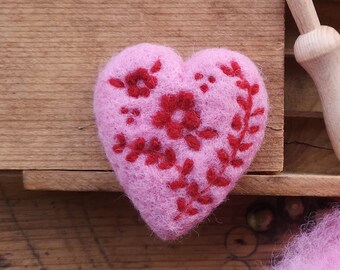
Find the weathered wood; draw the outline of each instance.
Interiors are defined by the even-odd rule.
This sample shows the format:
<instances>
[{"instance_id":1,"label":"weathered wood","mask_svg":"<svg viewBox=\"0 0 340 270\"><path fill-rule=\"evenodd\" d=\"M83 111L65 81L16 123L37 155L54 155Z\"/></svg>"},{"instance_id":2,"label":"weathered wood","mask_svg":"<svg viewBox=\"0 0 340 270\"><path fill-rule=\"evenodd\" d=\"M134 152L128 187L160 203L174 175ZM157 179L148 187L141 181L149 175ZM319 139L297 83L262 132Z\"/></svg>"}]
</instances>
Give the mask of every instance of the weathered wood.
<instances>
[{"instance_id":1,"label":"weathered wood","mask_svg":"<svg viewBox=\"0 0 340 270\"><path fill-rule=\"evenodd\" d=\"M284 170L293 173L323 174L336 175L340 175L340 164L335 155L328 137L323 120L323 119L290 118L289 118L285 119L285 159ZM328 189L331 190L333 186L329 186Z\"/></svg>"},{"instance_id":2,"label":"weathered wood","mask_svg":"<svg viewBox=\"0 0 340 270\"><path fill-rule=\"evenodd\" d=\"M260 66L265 76L270 97L271 111L265 143L252 166L253 171L281 171L283 162L283 64L284 36L284 0L260 1L171 1L167 0L159 1L65 1L15 0L0 2L0 56L1 60L0 81L0 138L1 142L0 155L0 169L82 170L106 170L110 168L101 149L96 133L92 111L92 90L98 69L112 55L126 46L141 42L155 42L172 46L186 57L193 52L206 47L226 47L246 53Z\"/></svg>"},{"instance_id":3,"label":"weathered wood","mask_svg":"<svg viewBox=\"0 0 340 270\"><path fill-rule=\"evenodd\" d=\"M276 175L246 175L241 178L230 194L237 195L278 195L301 196L338 196L340 193L340 176L309 174L292 174L285 173ZM112 172L74 171L24 171L23 175L24 187L29 190L51 190L74 191L123 191Z\"/></svg>"},{"instance_id":4,"label":"weathered wood","mask_svg":"<svg viewBox=\"0 0 340 270\"><path fill-rule=\"evenodd\" d=\"M319 96L314 83L308 74L303 69L294 59L290 57L285 59L285 78L286 76L285 85L285 115L289 117L303 117L322 118L322 110Z\"/></svg>"},{"instance_id":5,"label":"weathered wood","mask_svg":"<svg viewBox=\"0 0 340 270\"><path fill-rule=\"evenodd\" d=\"M3 269L60 270L80 269L84 270L101 269L172 269L176 270L193 269L205 270L212 269L227 269L244 270L247 264L254 270L259 270L269 263L273 252L277 252L284 241L291 236L291 231L295 229L283 230L278 227L269 233L254 234L248 229L244 228L246 212L249 205L259 200L268 202L275 207L275 198L259 198L252 196L245 197L231 196L228 201L220 206L208 219L189 235L182 240L172 243L165 243L157 239L145 225L126 197L119 194L96 192L57 192L25 191L22 187L21 177L18 173L14 174L2 173L0 177L0 211L1 215L0 234L1 239L0 252L0 264ZM279 226L284 222L278 222Z\"/></svg>"}]
</instances>

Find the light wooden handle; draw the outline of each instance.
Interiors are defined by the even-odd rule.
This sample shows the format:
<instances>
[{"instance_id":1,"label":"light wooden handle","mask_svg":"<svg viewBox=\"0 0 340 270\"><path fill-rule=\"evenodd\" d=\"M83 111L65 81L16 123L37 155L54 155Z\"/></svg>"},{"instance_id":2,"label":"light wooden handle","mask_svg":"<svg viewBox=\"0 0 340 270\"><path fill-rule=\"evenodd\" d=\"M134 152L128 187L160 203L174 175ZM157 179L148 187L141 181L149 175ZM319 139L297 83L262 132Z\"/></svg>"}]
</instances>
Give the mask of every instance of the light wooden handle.
<instances>
[{"instance_id":1,"label":"light wooden handle","mask_svg":"<svg viewBox=\"0 0 340 270\"><path fill-rule=\"evenodd\" d=\"M318 17L313 3L312 0L287 0L287 3L291 11L298 28L301 34L307 33L319 27L320 26L320 22Z\"/></svg>"},{"instance_id":2,"label":"light wooden handle","mask_svg":"<svg viewBox=\"0 0 340 270\"><path fill-rule=\"evenodd\" d=\"M335 29L325 26L320 26L313 4L311 0L286 0L289 6L300 31L302 33L295 42L294 48L294 52L296 59L309 74L316 84L322 105L324 118L328 133L330 139L335 153L340 161L340 35Z\"/></svg>"}]
</instances>

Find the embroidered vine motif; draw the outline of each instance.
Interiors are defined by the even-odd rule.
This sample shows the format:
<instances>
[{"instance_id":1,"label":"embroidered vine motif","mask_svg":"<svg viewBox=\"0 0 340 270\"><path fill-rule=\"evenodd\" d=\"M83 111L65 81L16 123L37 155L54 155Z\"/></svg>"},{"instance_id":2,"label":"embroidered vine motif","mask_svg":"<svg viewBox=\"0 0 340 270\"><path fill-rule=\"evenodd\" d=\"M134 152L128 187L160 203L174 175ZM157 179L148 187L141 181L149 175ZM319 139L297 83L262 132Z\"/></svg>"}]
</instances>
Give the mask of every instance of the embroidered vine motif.
<instances>
[{"instance_id":1,"label":"embroidered vine motif","mask_svg":"<svg viewBox=\"0 0 340 270\"><path fill-rule=\"evenodd\" d=\"M119 155L127 148L125 160L129 162L134 162L141 156L145 156L145 166L156 166L161 170L176 169L178 173L178 178L166 184L174 193L184 189L187 196L179 196L176 202L178 212L174 217L175 222L184 215L193 216L199 212L199 208L194 203L205 205L213 203L212 188L226 188L232 181L223 175L229 166L237 168L244 164L243 158L238 157L238 152L245 152L253 146L252 142L245 141L246 134L256 134L261 128L257 125L250 125L249 121L251 117L263 115L265 111L263 107L253 108L253 96L259 92L259 84L250 84L244 77L237 61L231 61L230 66L220 65L220 69L226 76L238 78L235 83L236 89L240 92L235 101L244 113L237 113L232 117L231 127L233 132L228 134L226 140L231 150L229 154L227 150L223 148L216 150L216 156L220 163L220 168L208 168L206 172L206 185L202 186L194 179L188 179L195 165L192 159L186 158L183 164L178 164L176 153L172 147L164 148L158 138L154 137L147 142L142 136L128 143L124 134L120 133L115 136L116 142L111 149ZM184 139L189 148L194 151L198 151L202 145L199 138L207 140L218 136L217 131L209 127L201 129L201 119L199 114L195 109L195 101L191 92L182 91L177 94L167 94L162 96L160 100L160 110L153 115L151 121L155 127L166 130L168 137L173 140ZM146 69L140 68L125 77L126 84L130 87L137 79L139 73L146 74ZM110 84L118 88L126 87L124 83L115 79L110 79ZM161 69L161 64L158 60L149 71L155 73ZM180 121L173 119L174 114L179 111L183 114ZM194 76L195 80L203 79L203 74L197 72ZM153 89L143 75L141 77L147 87ZM139 94L131 97L146 96L144 91L139 89ZM151 75L153 83L152 87L157 85L157 78ZM208 79L210 83L215 83L215 77L209 75ZM122 106L121 113L126 114L130 111ZM204 94L208 89L204 91L200 88ZM130 90L127 92L131 96Z\"/></svg>"}]
</instances>

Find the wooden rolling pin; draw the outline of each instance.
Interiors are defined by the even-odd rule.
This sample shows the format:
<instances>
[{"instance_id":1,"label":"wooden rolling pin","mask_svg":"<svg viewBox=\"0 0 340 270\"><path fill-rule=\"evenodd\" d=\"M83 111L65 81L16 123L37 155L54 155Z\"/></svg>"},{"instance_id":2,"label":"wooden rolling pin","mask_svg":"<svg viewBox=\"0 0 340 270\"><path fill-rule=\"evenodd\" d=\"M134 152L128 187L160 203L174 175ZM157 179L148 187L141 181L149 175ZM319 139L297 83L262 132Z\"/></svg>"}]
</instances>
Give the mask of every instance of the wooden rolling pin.
<instances>
[{"instance_id":1,"label":"wooden rolling pin","mask_svg":"<svg viewBox=\"0 0 340 270\"><path fill-rule=\"evenodd\" d=\"M335 29L327 26L321 26L315 9L312 0L286 0L291 11L295 21L301 34L296 41L294 47L294 52L297 62L309 73L317 87L319 94L323 110L323 114L329 137L336 155L340 161L340 35Z\"/></svg>"}]
</instances>

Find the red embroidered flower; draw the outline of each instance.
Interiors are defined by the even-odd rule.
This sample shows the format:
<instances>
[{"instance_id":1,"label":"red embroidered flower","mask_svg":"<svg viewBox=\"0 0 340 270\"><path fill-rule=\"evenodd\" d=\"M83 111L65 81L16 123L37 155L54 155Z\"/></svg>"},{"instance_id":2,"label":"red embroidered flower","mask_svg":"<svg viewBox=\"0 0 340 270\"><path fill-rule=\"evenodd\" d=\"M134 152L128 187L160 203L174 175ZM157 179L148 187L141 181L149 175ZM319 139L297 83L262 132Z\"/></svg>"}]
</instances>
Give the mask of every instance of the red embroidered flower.
<instances>
[{"instance_id":1,"label":"red embroidered flower","mask_svg":"<svg viewBox=\"0 0 340 270\"><path fill-rule=\"evenodd\" d=\"M157 85L157 78L149 73L147 69L140 67L134 71L129 73L125 77L125 83L119 79L115 78L109 79L109 83L113 86L117 88L123 88L127 87L128 95L132 97L137 98L141 96L143 97L147 97L150 95L151 89L154 89ZM160 70L162 66L160 60L157 60L150 69L150 73L156 73Z\"/></svg>"},{"instance_id":2,"label":"red embroidered flower","mask_svg":"<svg viewBox=\"0 0 340 270\"><path fill-rule=\"evenodd\" d=\"M157 78L154 76L149 74L147 70L144 68L139 68L133 72L126 75L125 80L126 83L128 87L128 92L129 96L131 96L137 98L140 96L147 97L150 95L150 90L155 88L157 85Z\"/></svg>"},{"instance_id":3,"label":"red embroidered flower","mask_svg":"<svg viewBox=\"0 0 340 270\"><path fill-rule=\"evenodd\" d=\"M200 131L193 132L201 126L201 120L199 114L194 110L195 102L192 93L188 92L180 91L177 95L171 94L166 94L161 97L161 110L156 113L152 118L152 124L158 128L165 128L168 136L173 140L184 138L188 146L192 149L198 151L200 148L201 144L197 136L206 139L210 139L218 135L216 131L210 128ZM183 115L181 120L177 122L174 118L174 114L178 111L182 111Z\"/></svg>"}]
</instances>

